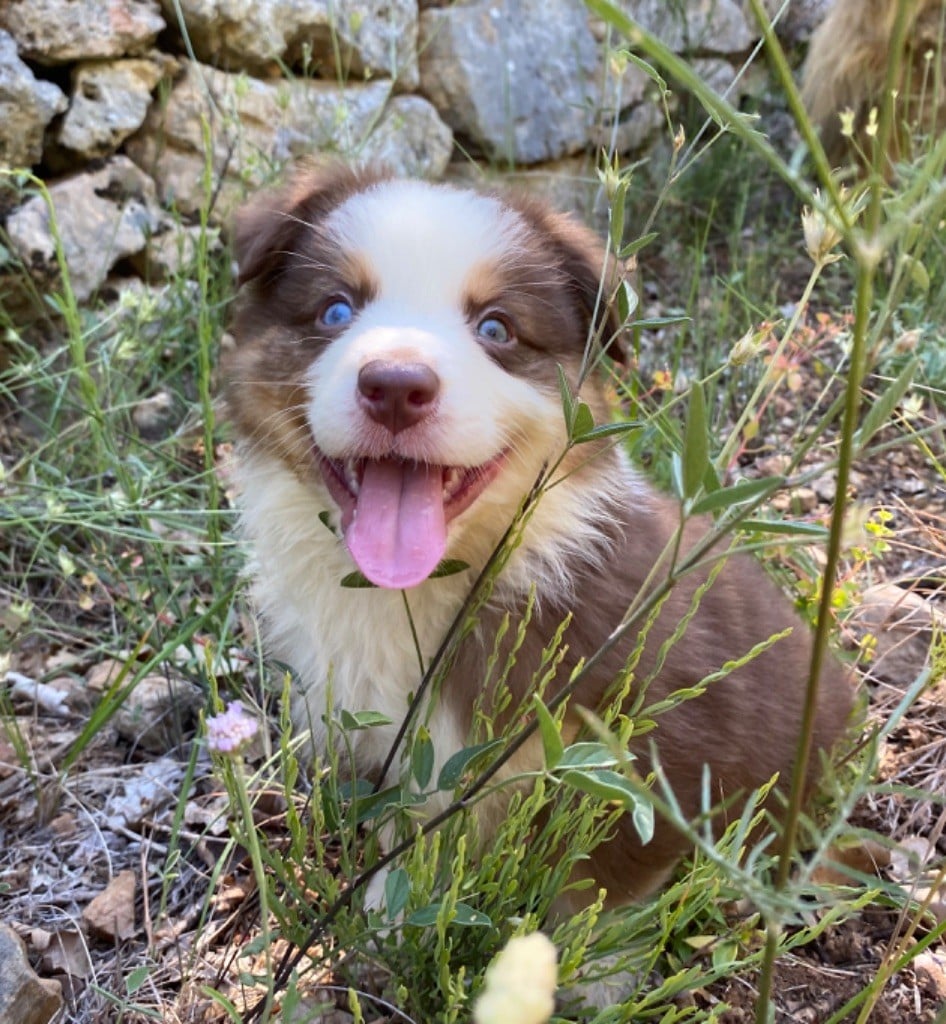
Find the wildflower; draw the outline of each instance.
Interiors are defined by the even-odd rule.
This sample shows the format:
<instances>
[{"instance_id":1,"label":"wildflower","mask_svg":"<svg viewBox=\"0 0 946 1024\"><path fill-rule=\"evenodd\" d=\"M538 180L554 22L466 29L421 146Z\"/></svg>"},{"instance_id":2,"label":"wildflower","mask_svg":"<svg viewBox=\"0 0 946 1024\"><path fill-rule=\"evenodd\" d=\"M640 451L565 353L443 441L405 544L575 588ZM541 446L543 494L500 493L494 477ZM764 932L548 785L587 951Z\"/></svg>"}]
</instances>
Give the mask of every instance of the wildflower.
<instances>
[{"instance_id":1,"label":"wildflower","mask_svg":"<svg viewBox=\"0 0 946 1024\"><path fill-rule=\"evenodd\" d=\"M751 328L734 344L729 354L728 363L733 366L741 366L751 361L759 352L763 344L771 334L776 324L769 322L764 322L758 330Z\"/></svg>"},{"instance_id":2,"label":"wildflower","mask_svg":"<svg viewBox=\"0 0 946 1024\"><path fill-rule=\"evenodd\" d=\"M227 754L236 753L255 736L258 730L258 721L245 711L242 702L238 700L229 703L223 713L206 718L208 748L213 752Z\"/></svg>"},{"instance_id":3,"label":"wildflower","mask_svg":"<svg viewBox=\"0 0 946 1024\"><path fill-rule=\"evenodd\" d=\"M554 996L557 984L556 950L550 940L539 931L529 935L512 938L486 970L485 986L474 1007L473 1016L475 1024L546 1024L554 1010Z\"/></svg>"},{"instance_id":4,"label":"wildflower","mask_svg":"<svg viewBox=\"0 0 946 1024\"><path fill-rule=\"evenodd\" d=\"M878 111L876 107L872 107L869 113L867 124L864 129L867 136L872 138L877 136L878 128Z\"/></svg>"},{"instance_id":5,"label":"wildflower","mask_svg":"<svg viewBox=\"0 0 946 1024\"><path fill-rule=\"evenodd\" d=\"M680 152L686 140L686 135L684 126L681 124L676 131L673 140L673 149L674 153Z\"/></svg>"},{"instance_id":6,"label":"wildflower","mask_svg":"<svg viewBox=\"0 0 946 1024\"><path fill-rule=\"evenodd\" d=\"M854 131L854 124L855 114L854 110L850 108L846 108L839 114L841 125L840 131L842 136L848 138L853 137Z\"/></svg>"},{"instance_id":7,"label":"wildflower","mask_svg":"<svg viewBox=\"0 0 946 1024\"><path fill-rule=\"evenodd\" d=\"M813 262L825 264L835 262L841 258L840 254L833 254L832 251L841 239L841 234L833 224L829 223L822 209L817 207L811 208L805 206L801 215L805 244L808 253ZM815 190L815 199L820 203L820 190ZM842 202L846 196L846 190L841 189Z\"/></svg>"}]
</instances>

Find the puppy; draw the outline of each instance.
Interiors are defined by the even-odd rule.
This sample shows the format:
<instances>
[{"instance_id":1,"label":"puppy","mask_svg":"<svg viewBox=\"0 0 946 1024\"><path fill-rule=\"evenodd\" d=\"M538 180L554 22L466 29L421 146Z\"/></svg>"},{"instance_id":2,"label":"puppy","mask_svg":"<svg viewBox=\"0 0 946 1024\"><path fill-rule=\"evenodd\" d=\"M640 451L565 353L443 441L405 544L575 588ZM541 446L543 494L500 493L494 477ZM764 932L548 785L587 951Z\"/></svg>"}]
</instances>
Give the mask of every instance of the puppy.
<instances>
[{"instance_id":1,"label":"puppy","mask_svg":"<svg viewBox=\"0 0 946 1024\"><path fill-rule=\"evenodd\" d=\"M424 664L429 662L472 585L545 467L556 465L567 444L558 366L576 392L590 336L608 346L620 328L608 304L615 283L600 243L587 229L533 201L333 168L302 171L284 190L259 197L237 219L234 236L242 294L232 329L237 343L227 370L229 411L239 435L243 528L255 551L255 595L270 650L297 673L293 719L324 745L328 693L338 708L383 712L393 724L352 734L359 776L376 778L422 674L404 607L407 596ZM438 766L468 743L474 705L493 706L488 663L503 616L520 617L534 589L533 616L506 684L514 710L527 697L544 648L567 614L566 651L552 691L618 627L628 608L664 579L681 517L678 504L652 490L631 467L613 437L574 446L557 466L472 631L462 643L427 720ZM630 744L645 774L653 745L678 801L690 816L700 813L705 770L716 802L747 793L777 773L787 785L797 745L812 641L787 601L751 558L733 555L698 599L712 569L687 574L674 585L646 633L629 700L646 687L645 708L700 681L777 633L790 633L749 663L711 683L707 692L657 716L655 729ZM665 822L644 845L629 820L594 855L587 869L613 905L643 897L665 880L688 843ZM573 693L565 720L566 739L579 732L577 707L600 708L639 640L633 630L594 664ZM813 735L816 748L828 748L841 732L852 702L847 678L833 662L824 670ZM602 384L592 376L579 387L598 424L609 420ZM479 837L487 842L502 807L488 800L477 805ZM699 542L709 524L694 520L683 527L677 563ZM507 772L542 768L539 742L521 749ZM467 571L429 578L444 557L467 563ZM339 582L357 568L375 587L350 589ZM502 665L516 631L500 642ZM400 768L395 760L386 783L396 782Z\"/></svg>"}]
</instances>

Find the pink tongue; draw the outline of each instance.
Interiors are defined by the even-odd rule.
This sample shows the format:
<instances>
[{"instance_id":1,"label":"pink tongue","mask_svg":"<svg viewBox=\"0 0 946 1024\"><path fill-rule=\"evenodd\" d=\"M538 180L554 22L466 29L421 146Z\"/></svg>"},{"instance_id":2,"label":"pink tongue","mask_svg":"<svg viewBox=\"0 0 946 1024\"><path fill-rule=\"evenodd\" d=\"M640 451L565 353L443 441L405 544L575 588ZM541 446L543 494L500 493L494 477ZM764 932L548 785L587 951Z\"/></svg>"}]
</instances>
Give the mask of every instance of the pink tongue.
<instances>
[{"instance_id":1,"label":"pink tongue","mask_svg":"<svg viewBox=\"0 0 946 1024\"><path fill-rule=\"evenodd\" d=\"M443 472L441 467L386 459L368 461L360 487L354 517L345 534L349 551L365 577L377 586L396 589L413 587L425 580L441 560L446 547L446 528L443 503Z\"/></svg>"}]
</instances>

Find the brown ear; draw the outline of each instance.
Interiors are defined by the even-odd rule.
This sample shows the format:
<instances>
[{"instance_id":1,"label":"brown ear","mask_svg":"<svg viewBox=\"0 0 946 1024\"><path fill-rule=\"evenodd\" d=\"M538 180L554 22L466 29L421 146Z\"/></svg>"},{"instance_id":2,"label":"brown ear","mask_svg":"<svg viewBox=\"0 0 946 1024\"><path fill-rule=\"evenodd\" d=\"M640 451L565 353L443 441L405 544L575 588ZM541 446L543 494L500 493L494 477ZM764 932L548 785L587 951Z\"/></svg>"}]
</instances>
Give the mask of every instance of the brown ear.
<instances>
[{"instance_id":1,"label":"brown ear","mask_svg":"<svg viewBox=\"0 0 946 1024\"><path fill-rule=\"evenodd\" d=\"M623 362L625 355L624 339L626 327L618 312L618 293L625 283L626 269L606 248L601 239L590 229L569 215L554 213L550 215L550 226L559 251L560 265L587 317L598 344L613 359Z\"/></svg>"},{"instance_id":2,"label":"brown ear","mask_svg":"<svg viewBox=\"0 0 946 1024\"><path fill-rule=\"evenodd\" d=\"M296 171L288 183L279 189L262 193L237 212L232 233L234 253L238 267L238 283L242 285L258 278L262 284L269 283L281 273L288 258L301 250L299 234L315 226L347 197L376 181L378 177L358 172L340 163L323 165L308 164Z\"/></svg>"},{"instance_id":3,"label":"brown ear","mask_svg":"<svg viewBox=\"0 0 946 1024\"><path fill-rule=\"evenodd\" d=\"M609 253L598 235L571 215L554 211L539 199L519 193L505 198L551 245L550 256L554 257L557 268L565 275L567 285L602 350L615 360L623 362L625 358L624 338L625 326L618 313L617 295L625 280L626 271L617 259Z\"/></svg>"}]
</instances>

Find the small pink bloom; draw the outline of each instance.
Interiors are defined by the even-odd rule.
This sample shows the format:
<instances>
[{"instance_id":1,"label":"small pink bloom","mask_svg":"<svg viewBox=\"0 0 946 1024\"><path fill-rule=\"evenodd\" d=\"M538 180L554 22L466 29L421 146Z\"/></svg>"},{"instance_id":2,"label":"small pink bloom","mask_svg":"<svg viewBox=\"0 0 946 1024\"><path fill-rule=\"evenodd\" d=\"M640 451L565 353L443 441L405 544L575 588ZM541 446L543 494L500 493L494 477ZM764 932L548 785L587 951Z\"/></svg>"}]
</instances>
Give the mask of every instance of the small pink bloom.
<instances>
[{"instance_id":1,"label":"small pink bloom","mask_svg":"<svg viewBox=\"0 0 946 1024\"><path fill-rule=\"evenodd\" d=\"M258 730L258 721L245 711L242 702L238 700L229 703L223 713L208 717L206 721L208 746L211 751L228 754L235 753L251 740Z\"/></svg>"}]
</instances>

